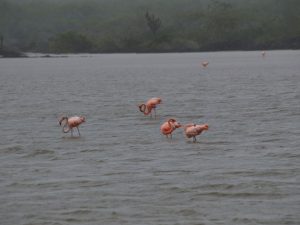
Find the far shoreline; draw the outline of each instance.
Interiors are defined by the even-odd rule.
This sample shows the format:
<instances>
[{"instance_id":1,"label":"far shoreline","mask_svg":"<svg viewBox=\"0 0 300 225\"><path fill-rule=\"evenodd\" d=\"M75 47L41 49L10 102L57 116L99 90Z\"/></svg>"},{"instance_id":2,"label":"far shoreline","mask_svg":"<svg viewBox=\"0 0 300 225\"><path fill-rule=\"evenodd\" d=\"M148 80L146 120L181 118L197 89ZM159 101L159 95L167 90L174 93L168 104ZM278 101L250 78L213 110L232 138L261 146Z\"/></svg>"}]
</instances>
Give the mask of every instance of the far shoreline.
<instances>
[{"instance_id":1,"label":"far shoreline","mask_svg":"<svg viewBox=\"0 0 300 225\"><path fill-rule=\"evenodd\" d=\"M131 51L125 52L119 51L121 52L92 52L62 53L54 53L32 52L23 52L9 51L9 54L3 54L3 51L0 50L0 59L3 58L64 58L72 56L89 57L94 56L92 55L117 54L178 54L182 53L186 54L191 53L191 54L196 53L206 53L225 52L223 53L230 52L254 52L265 51L269 52L274 51L295 51L300 50L300 49L250 49L252 50L246 49L237 50L239 49L234 49L232 50L220 50L198 51L146 51L142 52L136 51L138 52Z\"/></svg>"}]
</instances>

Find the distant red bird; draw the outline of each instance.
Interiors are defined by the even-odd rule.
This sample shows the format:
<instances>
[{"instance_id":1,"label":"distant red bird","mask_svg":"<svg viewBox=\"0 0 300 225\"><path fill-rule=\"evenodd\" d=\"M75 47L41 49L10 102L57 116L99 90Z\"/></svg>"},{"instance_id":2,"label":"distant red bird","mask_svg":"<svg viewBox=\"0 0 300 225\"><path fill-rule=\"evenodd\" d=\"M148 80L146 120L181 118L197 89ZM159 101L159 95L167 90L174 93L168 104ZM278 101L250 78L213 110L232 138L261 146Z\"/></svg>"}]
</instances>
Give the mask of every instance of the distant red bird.
<instances>
[{"instance_id":1,"label":"distant red bird","mask_svg":"<svg viewBox=\"0 0 300 225\"><path fill-rule=\"evenodd\" d=\"M166 137L168 138L169 134L171 139L172 137L172 132L176 129L181 127L181 124L174 119L169 119L169 120L163 123L160 128L162 134L167 136Z\"/></svg>"},{"instance_id":2,"label":"distant red bird","mask_svg":"<svg viewBox=\"0 0 300 225\"><path fill-rule=\"evenodd\" d=\"M147 101L146 104L142 104L138 106L140 111L144 113L144 115L148 115L150 114L152 118L152 108L154 112L154 116L156 119L156 106L162 102L161 98L154 97L156 98L152 98Z\"/></svg>"},{"instance_id":3,"label":"distant red bird","mask_svg":"<svg viewBox=\"0 0 300 225\"><path fill-rule=\"evenodd\" d=\"M208 61L204 61L203 63L202 61L202 65L205 69L208 65L210 63Z\"/></svg>"},{"instance_id":4,"label":"distant red bird","mask_svg":"<svg viewBox=\"0 0 300 225\"><path fill-rule=\"evenodd\" d=\"M79 128L78 128L81 123L85 122L85 117L81 116L74 116L69 118L65 116L64 116L60 118L59 123L61 127L63 121L65 121L64 125L63 126L62 131L65 133L69 133L67 132L71 131L71 136L73 136L73 128L77 128L79 136L80 136Z\"/></svg>"},{"instance_id":5,"label":"distant red bird","mask_svg":"<svg viewBox=\"0 0 300 225\"><path fill-rule=\"evenodd\" d=\"M193 137L193 142L196 142L196 136L201 134L204 130L208 130L209 127L208 124L204 124L200 125L192 124L193 123L189 124L188 124L184 126L184 131L187 138L189 138Z\"/></svg>"}]
</instances>

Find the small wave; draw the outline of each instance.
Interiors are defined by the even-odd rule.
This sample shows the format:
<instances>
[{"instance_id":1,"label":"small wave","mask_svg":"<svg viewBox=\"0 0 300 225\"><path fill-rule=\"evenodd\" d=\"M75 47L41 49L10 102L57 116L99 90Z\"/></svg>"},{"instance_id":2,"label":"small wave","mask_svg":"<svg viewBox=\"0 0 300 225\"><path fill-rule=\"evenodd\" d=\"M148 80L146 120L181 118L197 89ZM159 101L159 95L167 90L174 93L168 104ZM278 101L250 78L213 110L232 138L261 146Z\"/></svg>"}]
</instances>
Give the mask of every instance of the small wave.
<instances>
[{"instance_id":1,"label":"small wave","mask_svg":"<svg viewBox=\"0 0 300 225\"><path fill-rule=\"evenodd\" d=\"M84 138L80 136L63 136L62 139L67 141L78 140L84 140Z\"/></svg>"},{"instance_id":2,"label":"small wave","mask_svg":"<svg viewBox=\"0 0 300 225\"><path fill-rule=\"evenodd\" d=\"M286 196L280 193L260 192L262 193L250 192L224 192L212 191L210 192L204 192L196 194L198 196L206 196L215 197L234 198L260 198L272 199L285 197Z\"/></svg>"},{"instance_id":3,"label":"small wave","mask_svg":"<svg viewBox=\"0 0 300 225\"><path fill-rule=\"evenodd\" d=\"M239 176L256 177L265 177L274 176L283 176L289 173L283 169L266 169L268 170L264 170L258 171L259 170L243 171L244 170L238 171L230 171L219 174L222 176Z\"/></svg>"},{"instance_id":4,"label":"small wave","mask_svg":"<svg viewBox=\"0 0 300 225\"><path fill-rule=\"evenodd\" d=\"M174 175L187 174L195 172L191 170L157 170L159 171L154 171L153 174L154 176L167 175Z\"/></svg>"},{"instance_id":5,"label":"small wave","mask_svg":"<svg viewBox=\"0 0 300 225\"><path fill-rule=\"evenodd\" d=\"M108 183L107 182L99 181L83 180L82 181L74 182L75 184L77 183L79 187L90 187L88 188L95 187L99 187L108 185Z\"/></svg>"},{"instance_id":6,"label":"small wave","mask_svg":"<svg viewBox=\"0 0 300 225\"><path fill-rule=\"evenodd\" d=\"M262 224L261 221L257 220L259 219L253 218L239 218L235 217L237 218L233 218L233 222L235 223L242 224L253 224L251 223L256 224Z\"/></svg>"},{"instance_id":7,"label":"small wave","mask_svg":"<svg viewBox=\"0 0 300 225\"><path fill-rule=\"evenodd\" d=\"M127 161L136 163L145 162L150 162L154 160L150 158L149 159L145 158L144 158L132 158Z\"/></svg>"},{"instance_id":8,"label":"small wave","mask_svg":"<svg viewBox=\"0 0 300 225\"><path fill-rule=\"evenodd\" d=\"M105 176L111 176L126 175L130 175L138 173L139 172L109 172L111 173L106 173L102 175Z\"/></svg>"},{"instance_id":9,"label":"small wave","mask_svg":"<svg viewBox=\"0 0 300 225\"><path fill-rule=\"evenodd\" d=\"M13 153L17 153L24 152L21 150L23 150L22 146L18 145L14 145L16 146L11 146L5 147L1 149L0 150L0 154Z\"/></svg>"},{"instance_id":10,"label":"small wave","mask_svg":"<svg viewBox=\"0 0 300 225\"><path fill-rule=\"evenodd\" d=\"M26 157L35 157L41 155L49 155L53 156L55 153L55 151L46 149L36 149L34 150L25 156Z\"/></svg>"},{"instance_id":11,"label":"small wave","mask_svg":"<svg viewBox=\"0 0 300 225\"><path fill-rule=\"evenodd\" d=\"M230 184L206 184L208 185L203 185L199 187L195 187L194 189L199 189L199 188L208 190L215 189L223 189L227 190L232 189L237 186Z\"/></svg>"},{"instance_id":12,"label":"small wave","mask_svg":"<svg viewBox=\"0 0 300 225\"><path fill-rule=\"evenodd\" d=\"M63 187L67 188L89 187L87 188L95 187L99 187L108 185L108 183L106 182L101 181L81 180L72 180L68 181L64 180L54 180L56 181L36 182L13 182L6 185L8 187L28 188L38 187L41 188L58 188Z\"/></svg>"},{"instance_id":13,"label":"small wave","mask_svg":"<svg viewBox=\"0 0 300 225\"><path fill-rule=\"evenodd\" d=\"M219 145L229 145L233 143L232 141L210 141L204 140L206 141L202 140L201 143L207 145L214 145L212 146Z\"/></svg>"},{"instance_id":14,"label":"small wave","mask_svg":"<svg viewBox=\"0 0 300 225\"><path fill-rule=\"evenodd\" d=\"M67 218L63 220L69 223L82 223L83 221L79 219L71 218Z\"/></svg>"},{"instance_id":15,"label":"small wave","mask_svg":"<svg viewBox=\"0 0 300 225\"><path fill-rule=\"evenodd\" d=\"M294 153L278 153L270 152L264 155L267 157L273 157L281 159L288 158L296 158L300 157L300 154Z\"/></svg>"},{"instance_id":16,"label":"small wave","mask_svg":"<svg viewBox=\"0 0 300 225\"><path fill-rule=\"evenodd\" d=\"M271 138L267 139L261 140L262 143L267 143L271 142L271 143L280 141L283 139L279 138Z\"/></svg>"},{"instance_id":17,"label":"small wave","mask_svg":"<svg viewBox=\"0 0 300 225\"><path fill-rule=\"evenodd\" d=\"M79 151L83 153L90 152L99 152L104 150L98 149L85 149L83 150Z\"/></svg>"},{"instance_id":18,"label":"small wave","mask_svg":"<svg viewBox=\"0 0 300 225\"><path fill-rule=\"evenodd\" d=\"M192 209L183 209L179 211L178 214L184 216L192 216L200 214L196 211Z\"/></svg>"},{"instance_id":19,"label":"small wave","mask_svg":"<svg viewBox=\"0 0 300 225\"><path fill-rule=\"evenodd\" d=\"M72 210L59 213L62 215L85 215L89 214L93 212L92 210L84 209L76 209Z\"/></svg>"}]
</instances>

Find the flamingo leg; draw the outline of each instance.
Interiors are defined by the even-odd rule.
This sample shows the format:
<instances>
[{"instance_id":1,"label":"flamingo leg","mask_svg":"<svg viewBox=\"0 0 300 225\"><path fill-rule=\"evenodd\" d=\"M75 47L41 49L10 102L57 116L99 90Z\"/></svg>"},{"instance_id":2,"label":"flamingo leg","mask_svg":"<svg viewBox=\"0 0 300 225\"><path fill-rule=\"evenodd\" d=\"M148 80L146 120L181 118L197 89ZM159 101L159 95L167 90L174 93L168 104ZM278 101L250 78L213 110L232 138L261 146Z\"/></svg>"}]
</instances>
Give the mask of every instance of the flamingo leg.
<instances>
[{"instance_id":1,"label":"flamingo leg","mask_svg":"<svg viewBox=\"0 0 300 225\"><path fill-rule=\"evenodd\" d=\"M196 142L196 138L197 137L193 136L193 142Z\"/></svg>"},{"instance_id":2,"label":"flamingo leg","mask_svg":"<svg viewBox=\"0 0 300 225\"><path fill-rule=\"evenodd\" d=\"M148 114L150 114L150 118L152 118L152 107L150 106L147 107Z\"/></svg>"},{"instance_id":3,"label":"flamingo leg","mask_svg":"<svg viewBox=\"0 0 300 225\"><path fill-rule=\"evenodd\" d=\"M81 136L80 132L78 127L76 127L78 131L79 136Z\"/></svg>"},{"instance_id":4,"label":"flamingo leg","mask_svg":"<svg viewBox=\"0 0 300 225\"><path fill-rule=\"evenodd\" d=\"M73 128L71 128L71 137L73 137Z\"/></svg>"},{"instance_id":5,"label":"flamingo leg","mask_svg":"<svg viewBox=\"0 0 300 225\"><path fill-rule=\"evenodd\" d=\"M154 117L156 120L156 108L154 108Z\"/></svg>"}]
</instances>

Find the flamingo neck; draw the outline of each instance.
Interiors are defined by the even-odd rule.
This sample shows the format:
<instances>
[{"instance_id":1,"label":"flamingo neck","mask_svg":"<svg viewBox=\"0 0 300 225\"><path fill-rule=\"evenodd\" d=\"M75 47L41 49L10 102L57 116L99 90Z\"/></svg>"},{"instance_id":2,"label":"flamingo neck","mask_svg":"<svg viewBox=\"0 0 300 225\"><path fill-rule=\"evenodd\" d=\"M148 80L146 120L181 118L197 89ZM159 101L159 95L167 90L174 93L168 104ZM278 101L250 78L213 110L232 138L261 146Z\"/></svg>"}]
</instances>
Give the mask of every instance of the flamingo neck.
<instances>
[{"instance_id":1,"label":"flamingo neck","mask_svg":"<svg viewBox=\"0 0 300 225\"><path fill-rule=\"evenodd\" d=\"M143 114L146 115L150 114L151 110L149 110L147 106L145 104L141 104L139 107L141 112L145 113Z\"/></svg>"},{"instance_id":2,"label":"flamingo neck","mask_svg":"<svg viewBox=\"0 0 300 225\"><path fill-rule=\"evenodd\" d=\"M70 131L70 127L68 125L68 117L62 117L60 121L59 120L60 126L62 122L65 121L64 126L63 124L62 130L64 133L68 133Z\"/></svg>"},{"instance_id":3,"label":"flamingo neck","mask_svg":"<svg viewBox=\"0 0 300 225\"><path fill-rule=\"evenodd\" d=\"M66 125L65 123L62 129L62 130L64 133L68 133L70 130L70 128L66 122Z\"/></svg>"},{"instance_id":4,"label":"flamingo neck","mask_svg":"<svg viewBox=\"0 0 300 225\"><path fill-rule=\"evenodd\" d=\"M171 131L175 130L175 125L172 123L171 122L169 119L168 123Z\"/></svg>"}]
</instances>

